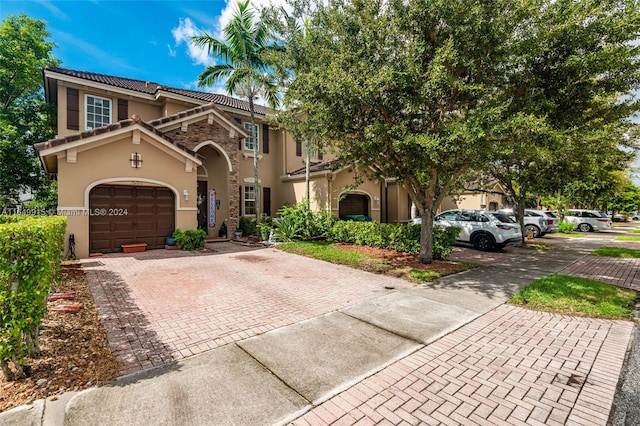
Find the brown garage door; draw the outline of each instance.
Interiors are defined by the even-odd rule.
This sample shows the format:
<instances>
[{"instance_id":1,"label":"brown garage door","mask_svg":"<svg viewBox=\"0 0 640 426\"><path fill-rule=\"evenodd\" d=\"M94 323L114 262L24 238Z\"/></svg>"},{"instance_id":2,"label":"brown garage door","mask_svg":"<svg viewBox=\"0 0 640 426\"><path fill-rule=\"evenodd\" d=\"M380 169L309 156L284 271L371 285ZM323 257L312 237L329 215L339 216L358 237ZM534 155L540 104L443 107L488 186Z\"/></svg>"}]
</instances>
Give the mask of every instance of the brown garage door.
<instances>
[{"instance_id":1,"label":"brown garage door","mask_svg":"<svg viewBox=\"0 0 640 426\"><path fill-rule=\"evenodd\" d=\"M89 245L91 253L100 252L104 253L121 251L120 244L139 243L147 243L147 249L163 248L166 238L172 235L174 228L174 219L175 205L173 192L166 188L117 185L98 185L90 192Z\"/></svg>"},{"instance_id":2,"label":"brown garage door","mask_svg":"<svg viewBox=\"0 0 640 426\"><path fill-rule=\"evenodd\" d=\"M369 216L369 200L366 195L358 194L347 194L344 198L339 201L339 217L342 217L346 215L360 215Z\"/></svg>"}]
</instances>

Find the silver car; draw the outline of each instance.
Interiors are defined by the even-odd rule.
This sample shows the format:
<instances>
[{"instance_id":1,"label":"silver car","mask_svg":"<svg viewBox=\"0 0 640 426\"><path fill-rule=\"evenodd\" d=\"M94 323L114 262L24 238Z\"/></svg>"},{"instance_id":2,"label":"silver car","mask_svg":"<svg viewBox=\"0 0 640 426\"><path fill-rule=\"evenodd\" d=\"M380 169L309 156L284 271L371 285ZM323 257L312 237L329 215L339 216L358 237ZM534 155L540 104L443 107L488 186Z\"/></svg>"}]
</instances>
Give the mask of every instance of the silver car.
<instances>
[{"instance_id":1,"label":"silver car","mask_svg":"<svg viewBox=\"0 0 640 426\"><path fill-rule=\"evenodd\" d=\"M559 219L555 213L551 211L547 210L525 209L525 216L540 218L542 218L543 223L541 236L547 233L559 232Z\"/></svg>"},{"instance_id":2,"label":"silver car","mask_svg":"<svg viewBox=\"0 0 640 426\"><path fill-rule=\"evenodd\" d=\"M584 232L592 232L594 231L611 229L612 225L612 221L610 217L604 213L594 210L570 209L572 210L568 210L564 218L564 222L568 223L572 223L575 225L575 229Z\"/></svg>"},{"instance_id":3,"label":"silver car","mask_svg":"<svg viewBox=\"0 0 640 426\"><path fill-rule=\"evenodd\" d=\"M529 232L533 233L533 238L538 238L544 236L548 231L546 222L541 215L531 214L532 210L526 209L524 214L523 221L523 231L525 235ZM503 209L496 211L498 212L514 216L516 222L517 222L517 218L514 213L513 209Z\"/></svg>"}]
</instances>

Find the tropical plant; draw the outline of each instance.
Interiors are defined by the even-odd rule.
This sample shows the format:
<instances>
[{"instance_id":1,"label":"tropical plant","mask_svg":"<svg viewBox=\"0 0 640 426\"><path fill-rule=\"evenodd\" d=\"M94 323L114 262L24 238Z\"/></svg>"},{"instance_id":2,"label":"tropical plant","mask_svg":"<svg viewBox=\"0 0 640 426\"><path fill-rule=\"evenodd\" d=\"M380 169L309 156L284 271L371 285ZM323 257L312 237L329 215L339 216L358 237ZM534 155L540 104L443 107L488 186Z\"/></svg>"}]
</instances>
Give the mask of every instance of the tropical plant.
<instances>
[{"instance_id":1,"label":"tropical plant","mask_svg":"<svg viewBox=\"0 0 640 426\"><path fill-rule=\"evenodd\" d=\"M305 200L293 206L283 206L278 212L278 218L274 221L275 227L274 236L280 241L308 240L318 238L325 238L330 236L333 223L331 212L325 211L313 212L310 207L309 202Z\"/></svg>"},{"instance_id":2,"label":"tropical plant","mask_svg":"<svg viewBox=\"0 0 640 426\"><path fill-rule=\"evenodd\" d=\"M210 55L224 62L209 66L198 76L198 83L200 87L213 86L218 82L225 79L225 89L231 95L235 94L248 98L251 121L251 130L250 135L253 139L253 154L255 201L256 213L259 217L261 211L258 164L258 142L256 138L255 109L254 101L259 95L263 96L269 106L276 109L280 102L278 88L268 63L265 59L266 52L277 48L271 43L270 32L267 25L255 16L255 12L250 6L250 0L237 2L237 8L230 21L223 30L224 40L219 40L206 33L191 38L195 45L201 47L205 47Z\"/></svg>"},{"instance_id":3,"label":"tropical plant","mask_svg":"<svg viewBox=\"0 0 640 426\"><path fill-rule=\"evenodd\" d=\"M204 247L205 241L207 235L205 231L201 229L181 231L180 229L176 229L172 236L175 241L177 246L182 250L191 251L201 249Z\"/></svg>"}]
</instances>

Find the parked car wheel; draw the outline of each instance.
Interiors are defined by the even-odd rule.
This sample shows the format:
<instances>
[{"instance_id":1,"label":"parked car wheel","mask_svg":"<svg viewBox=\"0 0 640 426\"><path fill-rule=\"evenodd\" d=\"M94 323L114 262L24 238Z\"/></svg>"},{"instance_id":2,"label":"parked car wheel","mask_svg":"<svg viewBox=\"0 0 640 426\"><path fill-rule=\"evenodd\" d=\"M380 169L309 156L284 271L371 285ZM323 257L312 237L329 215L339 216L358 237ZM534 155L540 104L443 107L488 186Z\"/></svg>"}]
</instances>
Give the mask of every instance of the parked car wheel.
<instances>
[{"instance_id":1,"label":"parked car wheel","mask_svg":"<svg viewBox=\"0 0 640 426\"><path fill-rule=\"evenodd\" d=\"M542 236L540 228L534 225L530 224L526 225L525 226L525 235L528 231L532 231L533 232L533 236L534 238L538 238Z\"/></svg>"},{"instance_id":2,"label":"parked car wheel","mask_svg":"<svg viewBox=\"0 0 640 426\"><path fill-rule=\"evenodd\" d=\"M582 223L578 225L578 230L582 232L593 232L593 227L590 225L586 223Z\"/></svg>"},{"instance_id":3,"label":"parked car wheel","mask_svg":"<svg viewBox=\"0 0 640 426\"><path fill-rule=\"evenodd\" d=\"M482 251L487 251L491 250L494 246L494 242L491 236L487 234L482 233L475 236L472 242L475 248Z\"/></svg>"}]
</instances>

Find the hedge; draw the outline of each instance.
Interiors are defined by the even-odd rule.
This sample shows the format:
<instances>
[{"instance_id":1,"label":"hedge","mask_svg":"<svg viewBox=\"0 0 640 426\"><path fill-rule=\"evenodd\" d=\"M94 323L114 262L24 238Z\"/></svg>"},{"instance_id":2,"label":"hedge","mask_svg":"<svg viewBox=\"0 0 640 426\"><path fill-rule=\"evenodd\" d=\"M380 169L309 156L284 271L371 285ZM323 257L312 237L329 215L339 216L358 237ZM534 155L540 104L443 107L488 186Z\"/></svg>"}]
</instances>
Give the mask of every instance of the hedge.
<instances>
[{"instance_id":1,"label":"hedge","mask_svg":"<svg viewBox=\"0 0 640 426\"><path fill-rule=\"evenodd\" d=\"M38 351L38 328L46 312L46 304L51 284L59 275L64 246L64 239L66 227L66 218L54 216L50 217L26 216L0 216L0 367L7 380L24 377L23 365L27 356ZM9 362L14 363L14 370L10 369Z\"/></svg>"},{"instance_id":2,"label":"hedge","mask_svg":"<svg viewBox=\"0 0 640 426\"><path fill-rule=\"evenodd\" d=\"M392 224L373 222L337 221L332 228L332 238L336 241L360 245L396 250L413 254L420 254L420 225L414 224ZM434 259L445 259L452 251L452 246L461 229L454 227L447 227L433 226L433 253Z\"/></svg>"}]
</instances>

